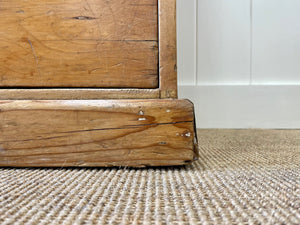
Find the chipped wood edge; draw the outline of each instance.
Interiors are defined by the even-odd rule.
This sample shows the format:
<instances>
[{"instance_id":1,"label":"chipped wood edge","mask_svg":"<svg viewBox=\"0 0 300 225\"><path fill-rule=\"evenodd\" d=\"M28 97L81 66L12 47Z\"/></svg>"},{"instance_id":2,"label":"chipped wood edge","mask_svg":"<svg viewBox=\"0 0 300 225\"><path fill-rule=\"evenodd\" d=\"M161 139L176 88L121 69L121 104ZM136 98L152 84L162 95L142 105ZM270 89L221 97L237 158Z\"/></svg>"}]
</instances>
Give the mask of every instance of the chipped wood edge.
<instances>
[{"instance_id":1,"label":"chipped wood edge","mask_svg":"<svg viewBox=\"0 0 300 225\"><path fill-rule=\"evenodd\" d=\"M178 98L177 91L177 49L176 34L176 0L158 0L159 22L159 68L160 90L160 98Z\"/></svg>"}]
</instances>

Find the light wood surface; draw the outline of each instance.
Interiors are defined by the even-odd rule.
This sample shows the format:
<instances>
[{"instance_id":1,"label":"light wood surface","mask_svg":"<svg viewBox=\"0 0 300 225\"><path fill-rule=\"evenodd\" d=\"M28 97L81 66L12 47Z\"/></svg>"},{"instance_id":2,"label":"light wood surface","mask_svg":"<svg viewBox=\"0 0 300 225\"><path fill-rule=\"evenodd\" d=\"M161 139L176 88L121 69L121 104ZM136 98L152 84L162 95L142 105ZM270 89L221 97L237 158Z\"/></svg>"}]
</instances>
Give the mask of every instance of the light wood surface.
<instances>
[{"instance_id":1,"label":"light wood surface","mask_svg":"<svg viewBox=\"0 0 300 225\"><path fill-rule=\"evenodd\" d=\"M158 88L158 5L157 0L129 0L125 1L113 0L90 0L86 1L76 0L27 1L17 0L0 0L0 86L5 87L109 87Z\"/></svg>"},{"instance_id":2,"label":"light wood surface","mask_svg":"<svg viewBox=\"0 0 300 225\"><path fill-rule=\"evenodd\" d=\"M84 0L60 0L42 1L0 0L0 152L0 167L93 167L126 166L133 167L183 165L191 162L198 158L197 139L195 125L193 104L187 100L177 100L176 29L176 0Z\"/></svg>"},{"instance_id":3,"label":"light wood surface","mask_svg":"<svg viewBox=\"0 0 300 225\"><path fill-rule=\"evenodd\" d=\"M177 55L176 30L176 0L159 0L159 67L160 89L160 98L177 98Z\"/></svg>"},{"instance_id":4,"label":"light wood surface","mask_svg":"<svg viewBox=\"0 0 300 225\"><path fill-rule=\"evenodd\" d=\"M0 89L0 100L29 100L27 99L36 100L53 100L57 99L64 100L71 100L104 99L155 99L159 98L160 90L158 89L113 89L83 88L64 88L56 89L50 88L52 89Z\"/></svg>"},{"instance_id":5,"label":"light wood surface","mask_svg":"<svg viewBox=\"0 0 300 225\"><path fill-rule=\"evenodd\" d=\"M32 167L39 166L45 167L50 166L58 167L71 166L132 166L137 167L161 165L179 165L188 163L194 160L197 156L194 121L193 104L186 100L87 100L64 100L32 101L28 100L10 101L0 101L0 166L14 166L19 167L28 166Z\"/></svg>"},{"instance_id":6,"label":"light wood surface","mask_svg":"<svg viewBox=\"0 0 300 225\"><path fill-rule=\"evenodd\" d=\"M10 1L0 0L0 26L0 32L4 35L0 37L0 85L0 99L120 99L177 98L176 31L176 0L143 0L113 1L97 0L81 1L77 0L29 1L14 0Z\"/></svg>"}]
</instances>

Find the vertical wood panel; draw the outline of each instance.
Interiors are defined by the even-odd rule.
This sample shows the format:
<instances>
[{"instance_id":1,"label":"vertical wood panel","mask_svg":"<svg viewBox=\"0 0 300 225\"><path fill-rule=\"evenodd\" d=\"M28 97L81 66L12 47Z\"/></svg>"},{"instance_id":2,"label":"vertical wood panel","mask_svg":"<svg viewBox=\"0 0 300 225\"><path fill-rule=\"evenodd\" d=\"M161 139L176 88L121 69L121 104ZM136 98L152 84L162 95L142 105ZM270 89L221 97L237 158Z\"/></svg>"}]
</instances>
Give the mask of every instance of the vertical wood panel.
<instances>
[{"instance_id":1,"label":"vertical wood panel","mask_svg":"<svg viewBox=\"0 0 300 225\"><path fill-rule=\"evenodd\" d=\"M197 62L198 70L197 79L199 84L224 84L233 83L246 84L250 83L250 45L250 0L199 0L198 3L198 57Z\"/></svg>"},{"instance_id":2,"label":"vertical wood panel","mask_svg":"<svg viewBox=\"0 0 300 225\"><path fill-rule=\"evenodd\" d=\"M159 16L159 67L160 89L160 98L177 98L177 50L176 27L176 0L158 0Z\"/></svg>"},{"instance_id":3,"label":"vertical wood panel","mask_svg":"<svg viewBox=\"0 0 300 225\"><path fill-rule=\"evenodd\" d=\"M178 81L180 85L195 85L196 83L196 23L197 25L196 16L197 8L196 10L197 0L177 0L177 38L178 42L177 46L178 52Z\"/></svg>"},{"instance_id":4,"label":"vertical wood panel","mask_svg":"<svg viewBox=\"0 0 300 225\"><path fill-rule=\"evenodd\" d=\"M300 83L300 65L299 61L300 57L300 0L253 0L253 78L253 82L259 84L293 84Z\"/></svg>"}]
</instances>

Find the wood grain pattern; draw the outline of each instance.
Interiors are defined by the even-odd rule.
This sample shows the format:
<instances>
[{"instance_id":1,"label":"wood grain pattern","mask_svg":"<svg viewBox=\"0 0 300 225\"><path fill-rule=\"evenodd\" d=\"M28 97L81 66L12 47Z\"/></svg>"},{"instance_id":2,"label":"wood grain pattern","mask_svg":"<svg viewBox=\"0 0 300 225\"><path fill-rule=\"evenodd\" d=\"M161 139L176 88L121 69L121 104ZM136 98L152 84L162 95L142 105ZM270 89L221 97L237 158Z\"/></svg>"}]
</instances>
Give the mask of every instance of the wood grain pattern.
<instances>
[{"instance_id":1,"label":"wood grain pattern","mask_svg":"<svg viewBox=\"0 0 300 225\"><path fill-rule=\"evenodd\" d=\"M108 1L104 0L56 0L42 1L0 0L0 86L5 87L109 87L154 88L158 87L158 32L157 0L129 0L125 1L113 0Z\"/></svg>"},{"instance_id":2,"label":"wood grain pattern","mask_svg":"<svg viewBox=\"0 0 300 225\"><path fill-rule=\"evenodd\" d=\"M177 98L177 52L176 29L176 0L159 0L159 67L160 89L160 98Z\"/></svg>"},{"instance_id":3,"label":"wood grain pattern","mask_svg":"<svg viewBox=\"0 0 300 225\"><path fill-rule=\"evenodd\" d=\"M0 166L52 166L56 167L69 166L132 166L137 167L163 165L180 165L193 161L197 156L197 150L195 146L195 136L193 106L188 100L122 100L70 101L65 100L41 101L0 101Z\"/></svg>"},{"instance_id":4,"label":"wood grain pattern","mask_svg":"<svg viewBox=\"0 0 300 225\"><path fill-rule=\"evenodd\" d=\"M56 89L50 88L52 89L0 89L0 100L29 100L27 99L36 100L77 100L100 99L159 99L160 89L109 89L87 88L72 88Z\"/></svg>"}]
</instances>

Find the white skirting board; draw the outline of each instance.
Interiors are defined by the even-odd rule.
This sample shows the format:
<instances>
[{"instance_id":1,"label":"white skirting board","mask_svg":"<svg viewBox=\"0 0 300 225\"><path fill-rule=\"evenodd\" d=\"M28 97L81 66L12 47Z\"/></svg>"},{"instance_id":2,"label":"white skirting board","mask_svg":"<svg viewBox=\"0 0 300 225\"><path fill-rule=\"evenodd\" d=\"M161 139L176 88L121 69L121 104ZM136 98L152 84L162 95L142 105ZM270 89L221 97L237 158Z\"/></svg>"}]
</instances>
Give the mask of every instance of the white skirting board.
<instances>
[{"instance_id":1,"label":"white skirting board","mask_svg":"<svg viewBox=\"0 0 300 225\"><path fill-rule=\"evenodd\" d=\"M203 85L204 86L179 86L179 97L189 99L193 101L195 105L197 125L198 128L232 128L236 129L251 128L280 129L300 129L300 85Z\"/></svg>"}]
</instances>

